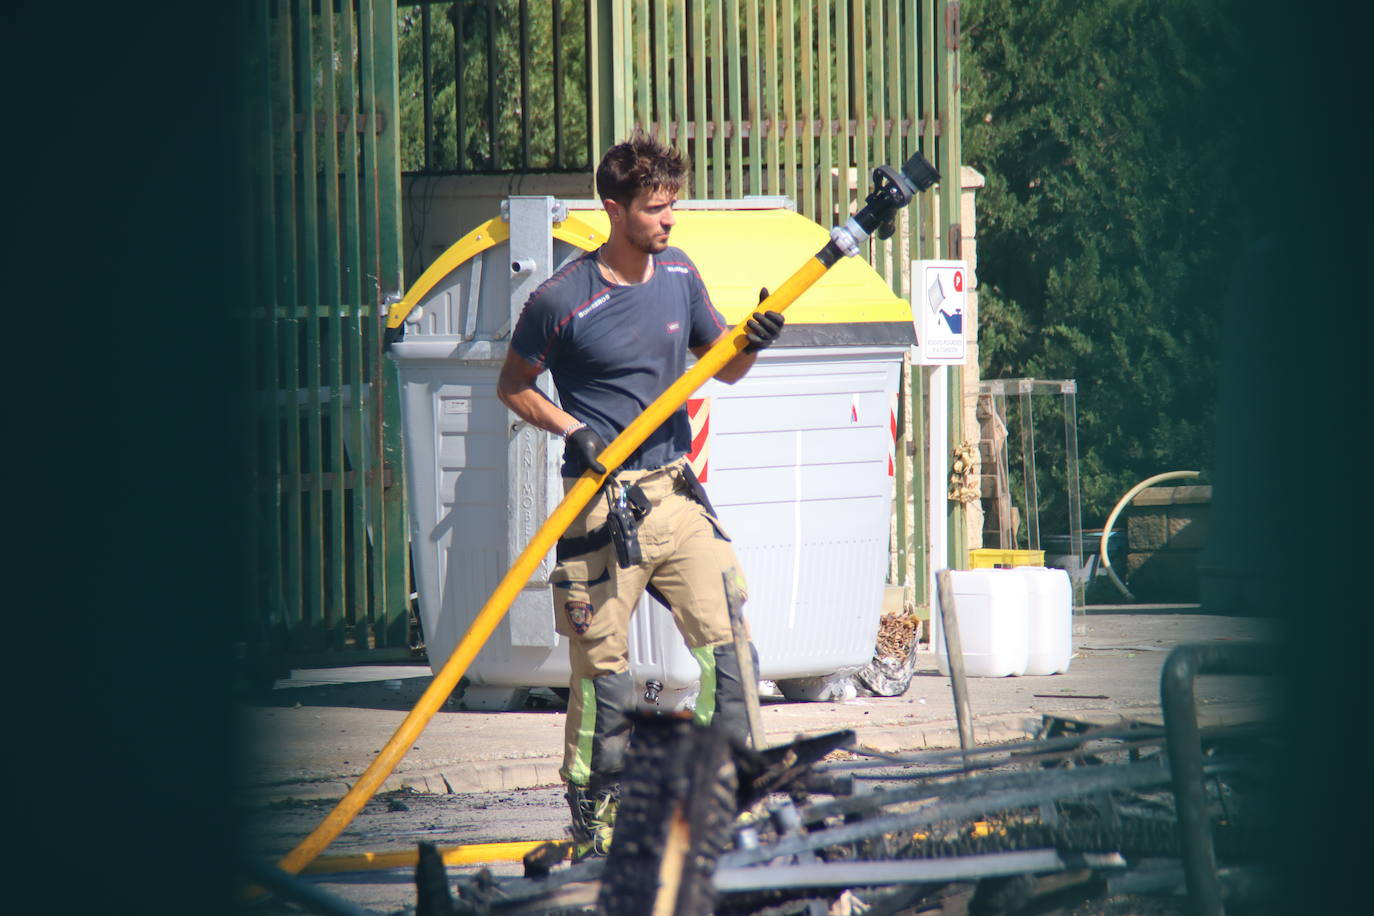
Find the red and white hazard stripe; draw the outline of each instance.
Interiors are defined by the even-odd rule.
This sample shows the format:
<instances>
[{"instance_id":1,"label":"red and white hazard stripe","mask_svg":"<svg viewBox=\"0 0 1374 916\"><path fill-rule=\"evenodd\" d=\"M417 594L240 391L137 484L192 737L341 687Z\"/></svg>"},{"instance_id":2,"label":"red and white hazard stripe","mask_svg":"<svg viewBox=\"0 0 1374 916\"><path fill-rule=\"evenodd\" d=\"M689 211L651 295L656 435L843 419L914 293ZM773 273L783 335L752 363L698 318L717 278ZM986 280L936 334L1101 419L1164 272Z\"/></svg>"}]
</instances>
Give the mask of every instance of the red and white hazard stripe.
<instances>
[{"instance_id":1,"label":"red and white hazard stripe","mask_svg":"<svg viewBox=\"0 0 1374 916\"><path fill-rule=\"evenodd\" d=\"M694 473L701 482L707 482L709 470L710 430L710 397L688 398L687 405L691 434L691 445L688 455L688 461Z\"/></svg>"},{"instance_id":2,"label":"red and white hazard stripe","mask_svg":"<svg viewBox=\"0 0 1374 916\"><path fill-rule=\"evenodd\" d=\"M895 467L896 447L898 435L897 412L898 404L897 395L894 391L890 396L889 428L890 432L888 453L888 477L895 477Z\"/></svg>"}]
</instances>

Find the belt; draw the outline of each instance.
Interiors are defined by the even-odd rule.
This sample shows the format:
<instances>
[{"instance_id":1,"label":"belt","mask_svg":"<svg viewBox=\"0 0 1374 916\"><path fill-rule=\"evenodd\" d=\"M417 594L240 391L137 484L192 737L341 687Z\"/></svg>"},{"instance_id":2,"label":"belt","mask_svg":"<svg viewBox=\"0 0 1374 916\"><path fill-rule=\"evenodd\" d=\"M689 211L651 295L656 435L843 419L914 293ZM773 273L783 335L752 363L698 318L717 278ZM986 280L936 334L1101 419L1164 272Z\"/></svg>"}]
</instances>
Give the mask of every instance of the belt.
<instances>
[{"instance_id":1,"label":"belt","mask_svg":"<svg viewBox=\"0 0 1374 916\"><path fill-rule=\"evenodd\" d=\"M620 532L614 531L609 520L581 536L565 536L557 541L555 555L557 562L601 550L610 543L615 542L621 566L634 565L626 560L638 555L636 531L638 521L648 514L653 506L639 488L639 484L663 473L676 478L671 491L686 490L688 496L714 515L714 511L702 487L685 458L679 458L668 464L636 476L628 488L632 492L631 501L637 503L632 517L621 516ZM632 494L638 490L638 500Z\"/></svg>"},{"instance_id":2,"label":"belt","mask_svg":"<svg viewBox=\"0 0 1374 916\"><path fill-rule=\"evenodd\" d=\"M560 538L556 545L555 555L557 562L562 562L569 558L575 557L601 550L611 542L611 534L608 526L604 524L590 531L586 535Z\"/></svg>"}]
</instances>

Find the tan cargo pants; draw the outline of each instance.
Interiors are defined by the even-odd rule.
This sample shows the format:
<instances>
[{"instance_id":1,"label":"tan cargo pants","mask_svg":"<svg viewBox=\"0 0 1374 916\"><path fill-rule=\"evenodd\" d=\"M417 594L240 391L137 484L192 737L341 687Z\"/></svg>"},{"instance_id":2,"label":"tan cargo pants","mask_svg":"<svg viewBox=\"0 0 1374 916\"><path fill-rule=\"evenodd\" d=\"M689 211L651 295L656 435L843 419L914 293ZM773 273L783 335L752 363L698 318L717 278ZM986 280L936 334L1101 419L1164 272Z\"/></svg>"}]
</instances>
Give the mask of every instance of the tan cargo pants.
<instances>
[{"instance_id":1,"label":"tan cargo pants","mask_svg":"<svg viewBox=\"0 0 1374 916\"><path fill-rule=\"evenodd\" d=\"M703 668L703 696L707 693L706 677L715 678L710 648L733 641L723 574L743 593L747 589L732 545L719 521L689 495L684 458L656 470L619 472L615 479L624 484L639 484L652 507L637 528L643 562L629 568L619 568L613 543L579 556L565 556L551 576L556 628L569 642L571 677L562 774L565 780L585 785L589 776L595 709L594 678L629 671L628 635L631 615L647 586L663 597L687 646ZM606 524L609 502L604 491L597 495L564 535L567 540L582 538ZM712 698L704 698L708 717ZM565 479L565 491L576 479Z\"/></svg>"}]
</instances>

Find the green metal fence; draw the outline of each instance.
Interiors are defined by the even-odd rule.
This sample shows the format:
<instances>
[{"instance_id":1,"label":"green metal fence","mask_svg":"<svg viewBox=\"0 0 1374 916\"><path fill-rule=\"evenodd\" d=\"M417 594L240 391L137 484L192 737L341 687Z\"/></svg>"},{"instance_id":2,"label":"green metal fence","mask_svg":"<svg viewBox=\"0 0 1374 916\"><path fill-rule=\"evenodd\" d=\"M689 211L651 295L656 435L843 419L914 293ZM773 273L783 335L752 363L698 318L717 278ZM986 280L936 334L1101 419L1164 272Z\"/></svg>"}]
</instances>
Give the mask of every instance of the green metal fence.
<instances>
[{"instance_id":1,"label":"green metal fence","mask_svg":"<svg viewBox=\"0 0 1374 916\"><path fill-rule=\"evenodd\" d=\"M947 0L428 0L399 4L404 170L416 175L491 174L590 170L604 148L639 125L680 146L694 164L690 197L723 199L762 194L790 196L803 214L826 226L842 223L866 193L874 165L900 162L919 149L948 175L958 178L958 3ZM934 195L920 197L919 219L904 219L896 238L870 242L869 259L903 292L903 268L911 257L947 254L957 248L958 194L936 204Z\"/></svg>"},{"instance_id":2,"label":"green metal fence","mask_svg":"<svg viewBox=\"0 0 1374 916\"><path fill-rule=\"evenodd\" d=\"M821 225L839 224L862 201L874 165L899 162L919 149L950 179L959 177L958 3L942 0L470 0L400 4L383 0L255 0L250 13L247 154L252 205L253 363L256 392L257 630L272 656L296 663L409 657L413 640L397 393L378 333L387 297L403 290L400 169L429 175L589 170L601 150L637 124L679 145L694 163L690 195L701 199L784 194ZM959 256L959 194L923 195L890 241L871 240L866 255L900 295L908 295L905 267L913 257ZM916 511L898 515L899 578L920 567L922 482L919 425L913 453L899 451L898 504ZM921 373L911 373L902 408L921 416ZM920 575L910 582L922 602Z\"/></svg>"},{"instance_id":3,"label":"green metal fence","mask_svg":"<svg viewBox=\"0 0 1374 916\"><path fill-rule=\"evenodd\" d=\"M403 171L434 175L491 174L589 171L600 153L591 144L589 29L592 22L592 5L585 0L422 0L398 5L398 45L400 61Z\"/></svg>"},{"instance_id":4,"label":"green metal fence","mask_svg":"<svg viewBox=\"0 0 1374 916\"><path fill-rule=\"evenodd\" d=\"M910 296L909 266L913 258L960 257L959 4L948 0L702 0L628 0L595 4L593 34L604 36L611 66L596 73L598 109L611 115L597 126L602 146L640 125L687 151L694 165L692 197L736 198L748 195L787 195L804 215L827 227L843 223L868 192L872 168L883 163L899 164L919 149L945 176L939 195L921 195L914 209L903 213L891 240L870 239L863 254L901 296ZM925 442L920 420L925 398L923 373L904 374L901 430L911 415L913 437L898 450L895 584L909 585L914 603L926 605L923 522ZM962 556L962 506L951 504L951 555ZM961 417L962 372L951 378L951 417ZM962 429L957 420L950 441L962 441Z\"/></svg>"},{"instance_id":5,"label":"green metal fence","mask_svg":"<svg viewBox=\"0 0 1374 916\"><path fill-rule=\"evenodd\" d=\"M381 351L380 318L387 297L401 289L395 7L384 0L257 0L249 14L246 154L251 164L246 192L253 208L251 251L255 461L257 635L272 656L298 664L320 659L405 657L408 653L410 606L397 399L390 366Z\"/></svg>"},{"instance_id":6,"label":"green metal fence","mask_svg":"<svg viewBox=\"0 0 1374 916\"><path fill-rule=\"evenodd\" d=\"M639 125L676 144L695 164L691 195L702 199L786 194L802 213L824 226L842 224L867 194L872 167L900 163L919 149L945 176L939 195L922 195L889 240L870 239L864 255L901 296L910 296L909 264L913 258L961 257L959 3L952 0L603 0L593 5L589 35L599 36L610 54L593 54L595 111L609 114L593 126L601 148ZM913 438L898 451L895 584L910 585L915 604L926 604L923 522L925 443L920 423L925 397L922 372L907 373L901 395L903 430L911 413ZM955 369L950 380L952 442L962 441L962 370ZM959 566L964 553L962 505L950 503L951 563Z\"/></svg>"}]
</instances>

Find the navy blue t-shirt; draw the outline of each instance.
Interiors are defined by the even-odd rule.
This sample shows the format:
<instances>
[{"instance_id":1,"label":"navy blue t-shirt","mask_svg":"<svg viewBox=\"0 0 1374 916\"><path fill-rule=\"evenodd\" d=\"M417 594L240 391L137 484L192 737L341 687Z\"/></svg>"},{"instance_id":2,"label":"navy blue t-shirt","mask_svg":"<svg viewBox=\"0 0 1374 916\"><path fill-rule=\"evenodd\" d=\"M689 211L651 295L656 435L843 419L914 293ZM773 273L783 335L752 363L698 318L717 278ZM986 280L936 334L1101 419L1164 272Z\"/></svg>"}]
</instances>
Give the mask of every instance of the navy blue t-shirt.
<instances>
[{"instance_id":1,"label":"navy blue t-shirt","mask_svg":"<svg viewBox=\"0 0 1374 916\"><path fill-rule=\"evenodd\" d=\"M652 257L655 269L647 282L631 286L613 285L602 277L594 251L573 260L539 287L525 304L510 341L515 353L539 368L550 370L563 410L595 430L608 444L685 371L689 349L713 343L728 326L712 304L695 265L680 249L670 247ZM690 424L684 407L677 409L621 466L629 470L660 467L686 453L690 446Z\"/></svg>"}]
</instances>

